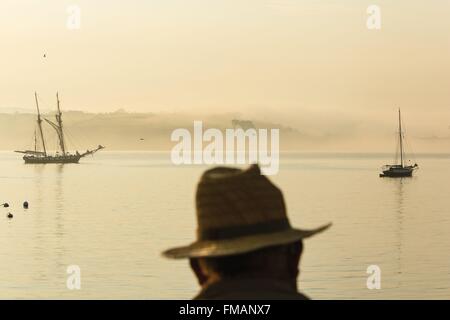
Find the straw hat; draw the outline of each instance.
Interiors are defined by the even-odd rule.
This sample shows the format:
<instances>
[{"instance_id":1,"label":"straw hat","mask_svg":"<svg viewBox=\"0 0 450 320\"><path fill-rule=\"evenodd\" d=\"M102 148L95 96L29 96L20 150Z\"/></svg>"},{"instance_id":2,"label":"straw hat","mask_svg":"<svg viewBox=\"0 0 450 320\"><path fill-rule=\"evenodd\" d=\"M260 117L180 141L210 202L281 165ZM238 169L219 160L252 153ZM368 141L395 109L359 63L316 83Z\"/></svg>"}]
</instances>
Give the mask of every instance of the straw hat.
<instances>
[{"instance_id":1,"label":"straw hat","mask_svg":"<svg viewBox=\"0 0 450 320\"><path fill-rule=\"evenodd\" d=\"M222 167L214 168L205 172L202 176L198 185L196 196L197 218L198 225L197 232L197 240L189 245L170 249L163 252L166 257L176 259L195 257L208 257L240 254L271 246L291 243L314 235L327 229L331 223L312 230L304 230L292 228L287 217L285 204L281 190L271 183L267 177L261 174L259 166L255 164L245 170Z\"/></svg>"}]
</instances>

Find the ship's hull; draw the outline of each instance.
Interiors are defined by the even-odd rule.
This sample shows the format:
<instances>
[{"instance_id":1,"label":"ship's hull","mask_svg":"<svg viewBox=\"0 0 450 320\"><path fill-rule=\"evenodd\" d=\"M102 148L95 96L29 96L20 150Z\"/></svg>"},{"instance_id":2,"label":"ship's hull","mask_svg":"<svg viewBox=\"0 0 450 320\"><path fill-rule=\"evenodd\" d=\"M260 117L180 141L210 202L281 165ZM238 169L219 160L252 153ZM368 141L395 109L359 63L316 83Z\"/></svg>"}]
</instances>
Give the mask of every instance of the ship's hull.
<instances>
[{"instance_id":1,"label":"ship's hull","mask_svg":"<svg viewBox=\"0 0 450 320\"><path fill-rule=\"evenodd\" d=\"M385 171L384 169L382 174L380 174L380 177L390 177L395 178L408 177L412 177L413 172L415 168L416 167L409 166L407 167L392 167L386 170Z\"/></svg>"},{"instance_id":2,"label":"ship's hull","mask_svg":"<svg viewBox=\"0 0 450 320\"><path fill-rule=\"evenodd\" d=\"M54 163L58 164L73 163L78 163L81 157L81 155L68 155L64 156L24 156L23 159L24 160L26 164L49 164Z\"/></svg>"}]
</instances>

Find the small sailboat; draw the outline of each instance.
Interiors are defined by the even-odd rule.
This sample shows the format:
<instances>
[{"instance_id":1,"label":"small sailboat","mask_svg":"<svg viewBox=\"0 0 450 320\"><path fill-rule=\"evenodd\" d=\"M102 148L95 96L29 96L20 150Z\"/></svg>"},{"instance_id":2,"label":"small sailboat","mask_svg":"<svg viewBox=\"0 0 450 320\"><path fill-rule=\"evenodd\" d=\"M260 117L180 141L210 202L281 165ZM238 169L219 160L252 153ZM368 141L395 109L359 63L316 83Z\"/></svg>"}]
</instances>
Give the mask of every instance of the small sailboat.
<instances>
[{"instance_id":1,"label":"small sailboat","mask_svg":"<svg viewBox=\"0 0 450 320\"><path fill-rule=\"evenodd\" d=\"M80 159L88 155L90 155L104 148L102 145L98 145L98 147L92 150L87 150L83 153L75 152L76 153L71 153L66 150L66 146L64 136L62 117L62 113L60 109L60 103L58 93L56 94L57 102L57 114L55 115L56 123L46 119L44 119L57 133L60 151L55 154L49 154L47 150L42 126L42 122L37 95L35 92L35 99L37 111L37 121L42 148L42 150L38 150L38 145L36 131L34 133L34 150L17 150L15 152L24 154L23 159L27 164L66 163L78 163Z\"/></svg>"},{"instance_id":2,"label":"small sailboat","mask_svg":"<svg viewBox=\"0 0 450 320\"><path fill-rule=\"evenodd\" d=\"M401 114L401 110L399 108L398 112L399 130L399 144L400 162L393 165L386 165L382 167L382 172L379 177L411 177L414 171L414 170L418 169L418 164L416 163L413 165L405 165L404 141L403 143L404 138L402 128ZM397 163L398 156L396 156L396 161Z\"/></svg>"}]
</instances>

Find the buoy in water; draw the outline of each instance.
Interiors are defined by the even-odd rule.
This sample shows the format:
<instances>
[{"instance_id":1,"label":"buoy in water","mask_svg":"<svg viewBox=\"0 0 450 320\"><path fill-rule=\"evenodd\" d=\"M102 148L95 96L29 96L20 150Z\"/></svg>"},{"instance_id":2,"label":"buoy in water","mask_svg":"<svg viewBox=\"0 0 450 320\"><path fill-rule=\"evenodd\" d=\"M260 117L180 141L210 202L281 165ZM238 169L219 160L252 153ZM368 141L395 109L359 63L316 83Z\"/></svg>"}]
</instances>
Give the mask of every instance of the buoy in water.
<instances>
[{"instance_id":1,"label":"buoy in water","mask_svg":"<svg viewBox=\"0 0 450 320\"><path fill-rule=\"evenodd\" d=\"M23 208L28 209L29 205L29 204L26 200L23 204Z\"/></svg>"},{"instance_id":2,"label":"buoy in water","mask_svg":"<svg viewBox=\"0 0 450 320\"><path fill-rule=\"evenodd\" d=\"M4 203L3 205L2 203L2 206L7 208L8 206L9 208L9 204L8 203Z\"/></svg>"},{"instance_id":3,"label":"buoy in water","mask_svg":"<svg viewBox=\"0 0 450 320\"><path fill-rule=\"evenodd\" d=\"M13 215L10 213L8 213L7 216L7 218L13 218Z\"/></svg>"}]
</instances>

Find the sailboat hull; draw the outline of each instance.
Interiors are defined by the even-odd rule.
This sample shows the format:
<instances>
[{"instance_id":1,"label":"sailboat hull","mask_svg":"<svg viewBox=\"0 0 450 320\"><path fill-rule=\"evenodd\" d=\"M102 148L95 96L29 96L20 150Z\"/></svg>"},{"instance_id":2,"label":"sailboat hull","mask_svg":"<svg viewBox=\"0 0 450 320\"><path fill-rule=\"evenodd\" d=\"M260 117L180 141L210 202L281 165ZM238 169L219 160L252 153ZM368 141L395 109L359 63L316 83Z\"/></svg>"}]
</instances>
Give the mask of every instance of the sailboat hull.
<instances>
[{"instance_id":1,"label":"sailboat hull","mask_svg":"<svg viewBox=\"0 0 450 320\"><path fill-rule=\"evenodd\" d=\"M68 155L64 156L24 156L23 159L24 160L26 164L48 164L55 163L59 164L72 163L78 163L81 157L81 155Z\"/></svg>"},{"instance_id":2,"label":"sailboat hull","mask_svg":"<svg viewBox=\"0 0 450 320\"><path fill-rule=\"evenodd\" d=\"M387 170L384 170L382 174L380 174L380 177L391 177L395 178L408 177L412 177L412 174L414 170L414 167L392 167Z\"/></svg>"}]
</instances>

